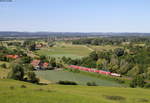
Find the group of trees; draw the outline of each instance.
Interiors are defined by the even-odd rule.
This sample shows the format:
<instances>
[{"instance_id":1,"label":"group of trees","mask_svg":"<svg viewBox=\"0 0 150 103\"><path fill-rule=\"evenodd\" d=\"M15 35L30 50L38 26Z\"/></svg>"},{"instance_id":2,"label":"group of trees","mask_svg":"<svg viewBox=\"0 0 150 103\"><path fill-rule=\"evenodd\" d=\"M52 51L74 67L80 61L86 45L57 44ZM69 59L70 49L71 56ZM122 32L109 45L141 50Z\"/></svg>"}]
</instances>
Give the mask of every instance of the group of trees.
<instances>
[{"instance_id":1,"label":"group of trees","mask_svg":"<svg viewBox=\"0 0 150 103\"><path fill-rule=\"evenodd\" d=\"M14 49L10 49L4 46L0 46L0 61L12 61L12 58L7 58L6 55L14 55L23 56L27 56L27 54L25 52L18 48Z\"/></svg>"},{"instance_id":2,"label":"group of trees","mask_svg":"<svg viewBox=\"0 0 150 103\"><path fill-rule=\"evenodd\" d=\"M21 43L15 42L11 42L7 43L8 47L6 46L0 46L0 61L10 62L9 70L10 68L11 70L11 71L8 76L8 78L12 78L13 79L22 81L26 81L34 83L38 83L39 81L39 79L38 79L33 71L33 66L31 65L30 64L33 59L34 58L32 58L28 56L27 55L23 49ZM7 57L7 55L17 55L20 57L18 58L13 58L15 59ZM3 68L7 68L6 64L3 64L1 65L0 66ZM9 48L9 46L13 46L17 47L13 49L14 48Z\"/></svg>"},{"instance_id":3,"label":"group of trees","mask_svg":"<svg viewBox=\"0 0 150 103\"><path fill-rule=\"evenodd\" d=\"M132 47L129 46L125 48L116 48L116 49L112 51L113 50L107 51L95 51L91 52L89 56L81 58L82 59L74 59L63 57L62 60L66 63L70 65L70 64L83 66L86 67L94 68L103 70L112 72L121 74L122 75L134 78L131 84L131 87L138 87L136 86L143 87L147 83L143 82L146 80L150 80L150 59L150 51L149 46L142 47L136 46L134 46Z\"/></svg>"},{"instance_id":4,"label":"group of trees","mask_svg":"<svg viewBox=\"0 0 150 103\"><path fill-rule=\"evenodd\" d=\"M36 45L35 41L31 40L27 40L23 42L23 47L28 48L29 51L35 51L36 49Z\"/></svg>"},{"instance_id":5,"label":"group of trees","mask_svg":"<svg viewBox=\"0 0 150 103\"><path fill-rule=\"evenodd\" d=\"M14 66L13 64L10 74L8 75L8 79L9 78L22 81L27 81L33 83L38 83L39 81L39 80L36 76L34 72L27 70L28 69L23 66L24 65L19 64L15 64Z\"/></svg>"},{"instance_id":6,"label":"group of trees","mask_svg":"<svg viewBox=\"0 0 150 103\"><path fill-rule=\"evenodd\" d=\"M73 40L72 43L75 44L83 44L98 45L120 45L124 42L137 43L143 43L150 44L150 37L146 37L132 36L117 36L113 37L109 37L95 38L85 38L78 40Z\"/></svg>"}]
</instances>

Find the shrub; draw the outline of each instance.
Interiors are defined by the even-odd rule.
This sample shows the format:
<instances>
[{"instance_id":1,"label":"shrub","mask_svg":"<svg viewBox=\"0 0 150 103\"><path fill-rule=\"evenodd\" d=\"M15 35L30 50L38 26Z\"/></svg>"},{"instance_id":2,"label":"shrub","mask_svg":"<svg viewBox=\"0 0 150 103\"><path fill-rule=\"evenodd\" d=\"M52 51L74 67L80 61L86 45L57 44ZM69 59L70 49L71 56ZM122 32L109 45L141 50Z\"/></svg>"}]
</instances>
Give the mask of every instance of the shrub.
<instances>
[{"instance_id":1,"label":"shrub","mask_svg":"<svg viewBox=\"0 0 150 103\"><path fill-rule=\"evenodd\" d=\"M45 91L41 88L40 88L38 89L36 90L38 91Z\"/></svg>"},{"instance_id":2,"label":"shrub","mask_svg":"<svg viewBox=\"0 0 150 103\"><path fill-rule=\"evenodd\" d=\"M32 59L31 57L25 56L27 57L23 57L22 56L21 61L23 64L28 63L30 63Z\"/></svg>"},{"instance_id":3,"label":"shrub","mask_svg":"<svg viewBox=\"0 0 150 103\"><path fill-rule=\"evenodd\" d=\"M87 82L87 86L96 86L98 85L94 82Z\"/></svg>"},{"instance_id":4,"label":"shrub","mask_svg":"<svg viewBox=\"0 0 150 103\"><path fill-rule=\"evenodd\" d=\"M138 86L139 87L144 87L145 84L144 79L142 76L137 76L135 77L134 77L130 84L130 87L134 88Z\"/></svg>"},{"instance_id":5,"label":"shrub","mask_svg":"<svg viewBox=\"0 0 150 103\"><path fill-rule=\"evenodd\" d=\"M8 87L12 90L14 90L14 86L12 86Z\"/></svg>"},{"instance_id":6,"label":"shrub","mask_svg":"<svg viewBox=\"0 0 150 103\"><path fill-rule=\"evenodd\" d=\"M106 99L118 101L125 100L125 97L119 96L112 96L104 95L104 96Z\"/></svg>"},{"instance_id":7,"label":"shrub","mask_svg":"<svg viewBox=\"0 0 150 103\"><path fill-rule=\"evenodd\" d=\"M67 85L78 85L76 82L72 81L59 81L58 84Z\"/></svg>"},{"instance_id":8,"label":"shrub","mask_svg":"<svg viewBox=\"0 0 150 103\"><path fill-rule=\"evenodd\" d=\"M7 68L6 64L4 63L0 65L2 68Z\"/></svg>"},{"instance_id":9,"label":"shrub","mask_svg":"<svg viewBox=\"0 0 150 103\"><path fill-rule=\"evenodd\" d=\"M80 73L80 70L76 69L70 69L70 71L76 73Z\"/></svg>"},{"instance_id":10,"label":"shrub","mask_svg":"<svg viewBox=\"0 0 150 103\"><path fill-rule=\"evenodd\" d=\"M141 98L137 100L139 101L137 102L149 102L149 100L143 98Z\"/></svg>"},{"instance_id":11,"label":"shrub","mask_svg":"<svg viewBox=\"0 0 150 103\"><path fill-rule=\"evenodd\" d=\"M22 65L17 64L13 66L12 69L11 73L9 74L9 78L11 78L17 80L23 80L24 74L24 70Z\"/></svg>"},{"instance_id":12,"label":"shrub","mask_svg":"<svg viewBox=\"0 0 150 103\"><path fill-rule=\"evenodd\" d=\"M146 83L144 87L146 88L150 88L150 83Z\"/></svg>"},{"instance_id":13,"label":"shrub","mask_svg":"<svg viewBox=\"0 0 150 103\"><path fill-rule=\"evenodd\" d=\"M120 48L116 48L115 51L115 53L118 57L124 55L124 49Z\"/></svg>"},{"instance_id":14,"label":"shrub","mask_svg":"<svg viewBox=\"0 0 150 103\"><path fill-rule=\"evenodd\" d=\"M29 72L27 73L27 77L29 81L29 82L34 83L39 83L39 79L37 77L36 79L36 74L33 72Z\"/></svg>"},{"instance_id":15,"label":"shrub","mask_svg":"<svg viewBox=\"0 0 150 103\"><path fill-rule=\"evenodd\" d=\"M121 84L125 83L125 81L124 80L116 79L117 82Z\"/></svg>"},{"instance_id":16,"label":"shrub","mask_svg":"<svg viewBox=\"0 0 150 103\"><path fill-rule=\"evenodd\" d=\"M19 87L23 88L27 88L26 85L22 85Z\"/></svg>"}]
</instances>

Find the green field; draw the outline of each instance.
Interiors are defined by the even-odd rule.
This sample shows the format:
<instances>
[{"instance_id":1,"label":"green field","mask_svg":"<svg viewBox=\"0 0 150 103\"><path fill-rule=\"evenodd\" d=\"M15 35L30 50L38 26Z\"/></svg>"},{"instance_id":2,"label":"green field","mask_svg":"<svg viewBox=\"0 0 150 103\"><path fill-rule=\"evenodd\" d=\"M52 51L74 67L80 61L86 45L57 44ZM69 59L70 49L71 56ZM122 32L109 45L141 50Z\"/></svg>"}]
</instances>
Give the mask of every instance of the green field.
<instances>
[{"instance_id":1,"label":"green field","mask_svg":"<svg viewBox=\"0 0 150 103\"><path fill-rule=\"evenodd\" d=\"M87 47L83 45L74 45L63 43L58 43L53 47L46 48L45 46L45 48L41 48L41 50L36 51L36 54L49 56L58 57L62 57L64 56L74 58L79 58L84 56L88 56L88 54L93 50L91 50Z\"/></svg>"},{"instance_id":2,"label":"green field","mask_svg":"<svg viewBox=\"0 0 150 103\"><path fill-rule=\"evenodd\" d=\"M122 85L112 81L107 80L94 77L92 77L90 76L77 73L70 72L66 71L58 71L54 70L51 70L47 71L38 71L34 72L38 75L37 76L46 80L48 80L52 82L58 82L59 80L63 80L74 81L81 85L86 85L87 82L94 82L98 85L103 86L122 86Z\"/></svg>"},{"instance_id":3,"label":"green field","mask_svg":"<svg viewBox=\"0 0 150 103\"><path fill-rule=\"evenodd\" d=\"M97 86L99 87L81 86L71 86L59 85L53 84L44 86L36 85L19 81L3 79L4 80L0 80L0 102L3 103L150 103L150 90L146 89L137 88L135 89L130 88L114 87L103 87ZM23 84L26 87L22 87Z\"/></svg>"}]
</instances>

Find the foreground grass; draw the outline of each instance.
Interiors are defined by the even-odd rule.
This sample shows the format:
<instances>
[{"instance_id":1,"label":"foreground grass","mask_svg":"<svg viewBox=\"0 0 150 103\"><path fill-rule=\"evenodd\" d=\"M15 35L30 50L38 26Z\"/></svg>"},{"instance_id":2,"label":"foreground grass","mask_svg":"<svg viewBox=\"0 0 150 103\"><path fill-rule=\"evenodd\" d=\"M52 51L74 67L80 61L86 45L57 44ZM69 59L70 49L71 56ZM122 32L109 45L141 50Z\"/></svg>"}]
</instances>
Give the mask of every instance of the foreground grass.
<instances>
[{"instance_id":1,"label":"foreground grass","mask_svg":"<svg viewBox=\"0 0 150 103\"><path fill-rule=\"evenodd\" d=\"M1 103L150 103L150 90L146 89L142 89L138 88L134 89L130 88L106 87L99 87L77 86L76 86L54 85L54 84L42 86L13 80L9 80L5 79L4 80L0 80L0 99Z\"/></svg>"}]
</instances>

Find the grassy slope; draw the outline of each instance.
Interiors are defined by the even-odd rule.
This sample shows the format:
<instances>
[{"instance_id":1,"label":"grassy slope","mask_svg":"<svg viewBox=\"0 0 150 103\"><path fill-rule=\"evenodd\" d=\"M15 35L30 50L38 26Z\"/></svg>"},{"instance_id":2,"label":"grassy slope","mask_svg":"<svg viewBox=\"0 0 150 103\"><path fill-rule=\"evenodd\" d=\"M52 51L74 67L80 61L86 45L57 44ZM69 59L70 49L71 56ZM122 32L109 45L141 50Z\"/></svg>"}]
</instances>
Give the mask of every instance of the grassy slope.
<instances>
[{"instance_id":1,"label":"grassy slope","mask_svg":"<svg viewBox=\"0 0 150 103\"><path fill-rule=\"evenodd\" d=\"M81 45L74 45L62 43L59 43L53 47L45 48L40 49L42 50L37 51L37 54L50 56L61 57L63 56L75 58L80 57L86 56L92 51L90 49L85 46Z\"/></svg>"},{"instance_id":2,"label":"grassy slope","mask_svg":"<svg viewBox=\"0 0 150 103\"><path fill-rule=\"evenodd\" d=\"M150 90L146 89L142 89L138 88L134 89L128 88L106 87L98 87L78 86L74 86L54 85L49 85L43 86L35 85L18 81L11 80L7 80L3 79L5 80L0 80L0 101L3 103L150 103ZM110 100L105 97L106 96L120 96L125 98L126 99L121 101L119 100ZM21 85L24 85L28 88L21 88ZM14 89L11 89L11 87L14 87Z\"/></svg>"},{"instance_id":3,"label":"grassy slope","mask_svg":"<svg viewBox=\"0 0 150 103\"><path fill-rule=\"evenodd\" d=\"M74 73L66 71L58 71L54 70L51 70L47 71L37 71L34 73L38 74L36 75L46 80L48 80L54 82L58 82L60 80L66 80L73 81L77 82L77 83L82 85L86 85L87 82L94 82L98 85L105 86L122 86L122 85L112 81L104 79L93 77L88 75L84 75L79 73Z\"/></svg>"}]
</instances>

